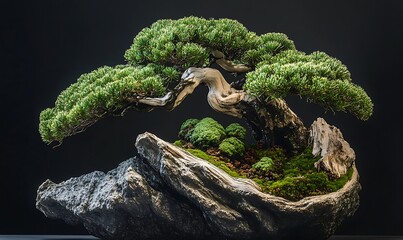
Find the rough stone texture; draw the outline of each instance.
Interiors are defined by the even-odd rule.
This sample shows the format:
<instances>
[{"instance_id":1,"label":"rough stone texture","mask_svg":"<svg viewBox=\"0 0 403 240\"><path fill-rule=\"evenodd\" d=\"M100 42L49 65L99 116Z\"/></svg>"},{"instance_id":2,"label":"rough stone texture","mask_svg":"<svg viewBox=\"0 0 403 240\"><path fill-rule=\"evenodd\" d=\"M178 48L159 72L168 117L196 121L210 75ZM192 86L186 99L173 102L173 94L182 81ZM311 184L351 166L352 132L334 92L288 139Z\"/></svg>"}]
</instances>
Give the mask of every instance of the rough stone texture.
<instances>
[{"instance_id":1,"label":"rough stone texture","mask_svg":"<svg viewBox=\"0 0 403 240\"><path fill-rule=\"evenodd\" d=\"M136 143L139 155L122 163L115 169L107 173L94 172L56 184L47 179L38 189L37 206L47 217L62 219L69 223L82 223L93 235L106 239L313 239L325 239L332 234L344 218L353 214L358 207L360 186L356 168L351 180L339 191L324 195L305 198L297 202L293 202L261 192L256 184L251 180L233 178L214 166L164 141L149 133L145 133L138 136Z\"/></svg>"},{"instance_id":2,"label":"rough stone texture","mask_svg":"<svg viewBox=\"0 0 403 240\"><path fill-rule=\"evenodd\" d=\"M312 154L315 156L321 156L321 159L314 164L318 169L322 169L329 172L334 175L338 177L347 173L347 170L354 164L355 156L355 152L350 146L348 142L344 140L343 136L340 130L334 126L330 125L322 118L319 118L315 121L314 121L310 128L310 141L313 145L313 149Z\"/></svg>"}]
</instances>

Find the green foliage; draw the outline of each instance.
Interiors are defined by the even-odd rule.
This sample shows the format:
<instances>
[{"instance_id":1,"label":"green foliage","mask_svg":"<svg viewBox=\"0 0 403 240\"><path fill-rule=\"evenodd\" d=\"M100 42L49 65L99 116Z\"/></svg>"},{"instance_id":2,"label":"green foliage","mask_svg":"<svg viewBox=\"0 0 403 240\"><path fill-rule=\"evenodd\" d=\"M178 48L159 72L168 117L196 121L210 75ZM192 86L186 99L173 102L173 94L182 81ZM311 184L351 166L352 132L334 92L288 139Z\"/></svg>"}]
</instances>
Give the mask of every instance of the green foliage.
<instances>
[{"instance_id":1,"label":"green foliage","mask_svg":"<svg viewBox=\"0 0 403 240\"><path fill-rule=\"evenodd\" d=\"M230 157L237 156L242 156L245 150L245 147L243 142L237 138L233 137L231 137L224 139L219 145L219 150L224 153L228 156Z\"/></svg>"},{"instance_id":2,"label":"green foliage","mask_svg":"<svg viewBox=\"0 0 403 240\"><path fill-rule=\"evenodd\" d=\"M279 53L283 51L290 50L295 50L295 46L292 40L288 39L287 35L280 33L268 33L260 36L258 40L258 44L256 48L246 51L242 59L242 62L246 63L251 66L254 66L263 61L268 60Z\"/></svg>"},{"instance_id":3,"label":"green foliage","mask_svg":"<svg viewBox=\"0 0 403 240\"><path fill-rule=\"evenodd\" d=\"M40 113L40 120L39 131L43 140L48 143L55 141L61 142L66 136L72 135L84 129L106 115L114 113L119 113L129 106L129 99L139 96L160 97L165 93L165 84L173 79L179 77L179 73L172 68L160 66L153 64L143 67L139 66L135 67L131 66L121 65L114 67L102 67L89 73L82 75L77 82L73 84L60 94L55 103L55 107L46 109Z\"/></svg>"},{"instance_id":4,"label":"green foliage","mask_svg":"<svg viewBox=\"0 0 403 240\"><path fill-rule=\"evenodd\" d=\"M151 25L149 28L145 28L134 38L132 46L125 52L125 57L130 63L139 64L147 62L153 62L162 64L167 63L173 64L182 68L186 68L190 66L199 67L207 66L210 62L209 56L212 50L220 50L230 59L240 58L246 50L254 48L260 41L256 34L247 30L244 26L237 21L229 19L221 19L217 20L194 17L188 17L176 20L160 20Z\"/></svg>"},{"instance_id":5,"label":"green foliage","mask_svg":"<svg viewBox=\"0 0 403 240\"><path fill-rule=\"evenodd\" d=\"M366 120L371 116L373 109L373 105L371 100L362 88L352 83L347 68L338 60L330 57L324 53L316 52L309 55L296 51L285 51L265 61L264 61L257 66L256 70L247 74L247 81L244 86L247 91L265 101L268 101L274 98L283 98L290 93L305 97L309 102L313 102L319 104L328 109L339 111L348 111L355 115L362 120Z\"/></svg>"},{"instance_id":6,"label":"green foliage","mask_svg":"<svg viewBox=\"0 0 403 240\"><path fill-rule=\"evenodd\" d=\"M184 122L183 122L180 128L179 135L178 133L179 138L186 141L190 141L190 137L196 125L196 124L200 122L200 120L196 119L188 119Z\"/></svg>"},{"instance_id":7,"label":"green foliage","mask_svg":"<svg viewBox=\"0 0 403 240\"><path fill-rule=\"evenodd\" d=\"M205 160L209 162L215 166L221 169L229 175L233 177L242 178L244 178L244 176L239 175L237 172L230 169L228 167L224 162L220 161L218 157L212 156L209 155L201 150L197 149L184 149L193 155L200 158Z\"/></svg>"},{"instance_id":8,"label":"green foliage","mask_svg":"<svg viewBox=\"0 0 403 240\"><path fill-rule=\"evenodd\" d=\"M145 28L134 38L132 46L125 52L125 57L131 64L140 64L151 62L162 64L172 64L183 69L191 66L198 67L208 66L211 63L210 54L212 50L218 50L224 53L227 59L253 66L262 61L283 51L295 49L294 43L284 34L280 33L269 33L259 36L245 28L242 24L235 20L227 19L207 19L196 17L186 17L178 20L160 20L151 25L149 28Z\"/></svg>"},{"instance_id":9,"label":"green foliage","mask_svg":"<svg viewBox=\"0 0 403 240\"><path fill-rule=\"evenodd\" d=\"M364 120L368 119L372 113L373 107L371 100L362 88L352 83L349 71L340 61L321 52L317 52L307 55L296 50L293 42L283 33L268 33L259 36L249 30L236 20L226 19L207 19L195 17L187 17L176 20L160 20L143 30L135 37L131 46L124 55L130 65L121 65L114 67L103 67L81 76L77 82L62 92L56 101L54 108L45 109L40 115L39 131L43 140L48 143L55 141L61 142L64 138L83 130L103 117L112 114L120 113L129 107L134 107L129 100L138 97L161 97L180 80L181 71L189 67L207 67L214 61L211 52L217 50L222 51L228 60L250 66L253 71L247 74L244 89L264 103L274 98L282 98L289 94L295 94L331 110L349 112ZM194 136L192 141L205 147L209 144L218 145L225 134L219 128L209 131L200 131ZM242 140L242 131L233 135L226 133ZM206 135L215 132L211 137Z\"/></svg>"},{"instance_id":10,"label":"green foliage","mask_svg":"<svg viewBox=\"0 0 403 240\"><path fill-rule=\"evenodd\" d=\"M251 166L259 171L266 172L270 170L272 170L273 164L274 166L274 161L269 157L263 157L256 163Z\"/></svg>"},{"instance_id":11,"label":"green foliage","mask_svg":"<svg viewBox=\"0 0 403 240\"><path fill-rule=\"evenodd\" d=\"M203 149L214 146L218 146L218 145L221 141L221 140L225 138L225 131L222 125L218 123L218 122L211 118L208 117L201 120L195 126L191 135L190 136L190 141L193 145Z\"/></svg>"},{"instance_id":12,"label":"green foliage","mask_svg":"<svg viewBox=\"0 0 403 240\"><path fill-rule=\"evenodd\" d=\"M243 126L238 123L233 123L229 125L225 128L225 132L228 138L229 137L233 137L237 138L242 141L245 139L246 134L246 130Z\"/></svg>"},{"instance_id":13,"label":"green foliage","mask_svg":"<svg viewBox=\"0 0 403 240\"><path fill-rule=\"evenodd\" d=\"M149 28L145 28L136 36L130 49L126 52L125 56L128 61L135 64L151 62L162 64L172 64L183 69L190 66L203 67L211 64L210 55L211 50L220 50L231 60L251 66L256 70L247 74L247 81L243 88L263 101L268 101L274 98L283 98L289 94L296 94L324 107L336 111L346 111L356 115L359 119L366 120L371 116L373 109L371 100L362 88L352 83L349 71L340 61L322 52L317 52L307 55L302 52L296 51L294 43L283 33L268 33L259 36L249 31L241 24L235 20L225 19L216 20L193 17L189 17L176 20L159 20Z\"/></svg>"}]
</instances>

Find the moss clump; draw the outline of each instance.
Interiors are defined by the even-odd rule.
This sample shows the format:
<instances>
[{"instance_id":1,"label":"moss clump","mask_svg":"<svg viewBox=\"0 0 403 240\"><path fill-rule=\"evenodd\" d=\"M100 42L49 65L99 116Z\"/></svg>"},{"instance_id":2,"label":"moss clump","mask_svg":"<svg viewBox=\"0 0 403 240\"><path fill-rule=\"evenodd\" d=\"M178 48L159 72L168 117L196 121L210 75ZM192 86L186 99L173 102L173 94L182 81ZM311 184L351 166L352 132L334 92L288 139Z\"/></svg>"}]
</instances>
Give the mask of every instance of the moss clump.
<instances>
[{"instance_id":1,"label":"moss clump","mask_svg":"<svg viewBox=\"0 0 403 240\"><path fill-rule=\"evenodd\" d=\"M229 125L225 128L225 132L228 138L229 137L234 137L242 141L245 139L246 134L246 130L243 126L238 123L233 123Z\"/></svg>"},{"instance_id":2,"label":"moss clump","mask_svg":"<svg viewBox=\"0 0 403 240\"><path fill-rule=\"evenodd\" d=\"M218 123L218 122L211 118L208 117L201 120L195 125L189 138L190 141L193 145L203 149L214 146L218 146L220 143L225 137L225 131L222 125Z\"/></svg>"},{"instance_id":3,"label":"moss clump","mask_svg":"<svg viewBox=\"0 0 403 240\"><path fill-rule=\"evenodd\" d=\"M232 137L230 137L225 139L220 143L219 148L220 151L230 157L237 156L241 156L244 154L245 148L244 143L240 140L238 138Z\"/></svg>"},{"instance_id":4,"label":"moss clump","mask_svg":"<svg viewBox=\"0 0 403 240\"><path fill-rule=\"evenodd\" d=\"M274 163L273 159L272 159L269 157L263 157L256 163L252 165L252 169L253 168L257 170L262 172L266 172L272 170Z\"/></svg>"},{"instance_id":5,"label":"moss clump","mask_svg":"<svg viewBox=\"0 0 403 240\"><path fill-rule=\"evenodd\" d=\"M190 136L191 136L194 129L197 123L201 122L200 121L199 119L188 119L184 122L183 122L180 128L179 135L178 133L179 138L188 141L190 141Z\"/></svg>"}]
</instances>

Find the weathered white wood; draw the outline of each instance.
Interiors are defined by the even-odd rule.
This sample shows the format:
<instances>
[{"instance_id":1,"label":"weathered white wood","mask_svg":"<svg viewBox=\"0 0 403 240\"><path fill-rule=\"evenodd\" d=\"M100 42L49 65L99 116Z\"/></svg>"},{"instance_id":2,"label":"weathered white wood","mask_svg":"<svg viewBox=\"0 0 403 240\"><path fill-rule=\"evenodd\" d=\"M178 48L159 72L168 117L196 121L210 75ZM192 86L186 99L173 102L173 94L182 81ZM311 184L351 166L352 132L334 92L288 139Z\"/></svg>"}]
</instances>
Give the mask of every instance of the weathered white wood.
<instances>
[{"instance_id":1,"label":"weathered white wood","mask_svg":"<svg viewBox=\"0 0 403 240\"><path fill-rule=\"evenodd\" d=\"M209 89L207 100L209 104L214 110L230 115L240 118L242 117L240 110L236 105L245 98L245 91L232 88L229 84L218 70L211 68L192 68L187 69L182 76L182 81L186 82L186 84L182 91L179 93L175 102L174 107L175 107L181 103L187 95L191 94L198 85L203 83L206 84Z\"/></svg>"},{"instance_id":2,"label":"weathered white wood","mask_svg":"<svg viewBox=\"0 0 403 240\"><path fill-rule=\"evenodd\" d=\"M215 50L213 52L212 50L212 55L216 58L215 62L219 65L225 70L229 72L236 73L242 73L251 71L251 68L243 64L235 64L231 61L225 58L225 56L221 51Z\"/></svg>"},{"instance_id":3,"label":"weathered white wood","mask_svg":"<svg viewBox=\"0 0 403 240\"><path fill-rule=\"evenodd\" d=\"M191 67L184 72L181 78L181 81L175 89L175 91L169 92L163 97L159 98L139 98L133 99L133 102L142 103L150 107L164 107L171 111L175 108L190 94L201 84L205 84L209 89L207 100L210 106L215 110L219 112L239 118L245 119L250 125L254 125L253 129L260 132L259 134L263 143L268 145L279 144L283 144L287 150L299 151L307 146L307 131L303 123L297 115L291 110L283 99L273 99L267 102L261 102L243 90L237 90L231 86L217 69L209 68L197 68Z\"/></svg>"},{"instance_id":4,"label":"weathered white wood","mask_svg":"<svg viewBox=\"0 0 403 240\"><path fill-rule=\"evenodd\" d=\"M321 156L321 159L314 164L319 169L325 170L338 177L347 173L348 168L349 168L353 165L355 158L355 152L350 146L348 142L344 140L343 136L340 130L334 126L330 125L322 118L318 118L311 126L310 131L310 142L313 146L312 154L316 156Z\"/></svg>"}]
</instances>

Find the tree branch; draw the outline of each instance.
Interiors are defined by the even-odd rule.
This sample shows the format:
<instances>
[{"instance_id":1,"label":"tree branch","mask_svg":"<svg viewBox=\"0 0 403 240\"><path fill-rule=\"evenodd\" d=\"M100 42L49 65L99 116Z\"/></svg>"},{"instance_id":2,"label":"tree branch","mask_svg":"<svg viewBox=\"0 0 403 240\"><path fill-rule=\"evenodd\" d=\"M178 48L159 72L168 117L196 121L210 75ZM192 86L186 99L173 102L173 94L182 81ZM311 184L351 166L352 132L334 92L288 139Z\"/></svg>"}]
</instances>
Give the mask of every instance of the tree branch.
<instances>
[{"instance_id":1,"label":"tree branch","mask_svg":"<svg viewBox=\"0 0 403 240\"><path fill-rule=\"evenodd\" d=\"M243 90L238 90L234 88L229 84L218 70L210 68L188 68L183 74L181 81L173 91L169 92L162 98L142 98L135 101L154 107L163 107L168 110L172 110L178 106L189 94L193 93L194 89L201 84L206 84L209 89L207 100L210 106L216 111L239 118L244 118L253 130L255 139L259 141L265 146L280 145L291 151L298 151L306 147L307 143L308 132L300 119L288 106L284 100L280 99L274 99L268 102L261 102L256 98L250 95Z\"/></svg>"},{"instance_id":2,"label":"tree branch","mask_svg":"<svg viewBox=\"0 0 403 240\"><path fill-rule=\"evenodd\" d=\"M212 55L216 58L215 62L219 65L225 70L229 72L236 73L243 73L248 72L252 69L251 68L243 64L235 64L231 61L226 59L224 54L220 51L216 50L212 50Z\"/></svg>"}]
</instances>

